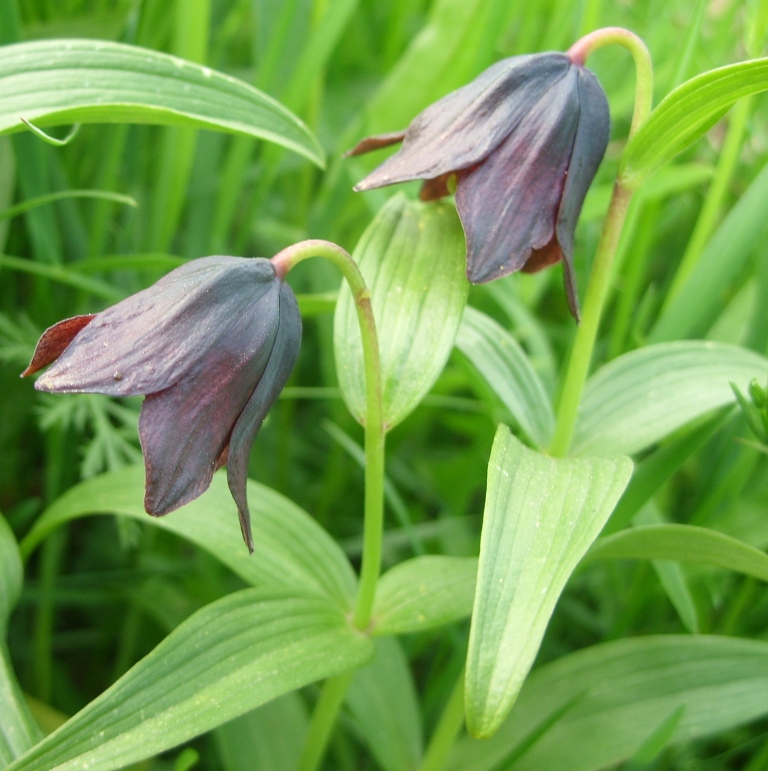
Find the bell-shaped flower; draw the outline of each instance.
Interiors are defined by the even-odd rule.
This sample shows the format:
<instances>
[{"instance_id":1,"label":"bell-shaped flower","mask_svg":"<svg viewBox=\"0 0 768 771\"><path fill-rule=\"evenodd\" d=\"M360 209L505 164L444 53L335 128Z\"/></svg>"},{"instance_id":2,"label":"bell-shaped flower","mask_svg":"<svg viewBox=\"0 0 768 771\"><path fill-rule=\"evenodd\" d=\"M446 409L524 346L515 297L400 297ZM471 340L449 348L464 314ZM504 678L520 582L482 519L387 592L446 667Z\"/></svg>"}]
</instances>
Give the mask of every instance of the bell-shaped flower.
<instances>
[{"instance_id":1,"label":"bell-shaped flower","mask_svg":"<svg viewBox=\"0 0 768 771\"><path fill-rule=\"evenodd\" d=\"M246 493L247 471L252 441L287 380L297 359L301 337L301 320L294 293L277 275L269 260L214 256L192 261L176 269L146 289L97 314L69 318L49 328L42 336L24 376L53 364L35 383L37 390L68 393L99 393L114 396L146 395L138 423L146 470L145 509L154 516L164 515L199 496L208 488L215 470L226 463L229 487L237 505L243 537L250 551L254 549Z\"/></svg>"},{"instance_id":2,"label":"bell-shaped flower","mask_svg":"<svg viewBox=\"0 0 768 771\"><path fill-rule=\"evenodd\" d=\"M483 283L519 270L536 271L562 259L569 307L578 319L578 302L573 269L574 232L584 199L604 154L610 133L610 118L606 97L594 74L564 53L544 53L509 58L493 65L473 81L424 109L405 131L364 139L347 154L355 155L403 141L401 149L355 186L356 192L417 179L425 180L421 195L422 201L437 198L450 193L454 174L456 203L467 241L467 278L473 283Z\"/></svg>"}]
</instances>

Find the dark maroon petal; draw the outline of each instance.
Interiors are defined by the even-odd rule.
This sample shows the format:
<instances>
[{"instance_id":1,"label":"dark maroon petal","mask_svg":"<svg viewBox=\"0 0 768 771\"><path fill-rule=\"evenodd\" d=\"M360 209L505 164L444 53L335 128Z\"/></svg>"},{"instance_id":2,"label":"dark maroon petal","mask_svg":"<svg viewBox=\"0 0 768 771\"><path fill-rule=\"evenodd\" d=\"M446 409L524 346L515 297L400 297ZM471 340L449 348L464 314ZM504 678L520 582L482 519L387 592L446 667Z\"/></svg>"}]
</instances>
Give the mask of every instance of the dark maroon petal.
<instances>
[{"instance_id":1,"label":"dark maroon petal","mask_svg":"<svg viewBox=\"0 0 768 771\"><path fill-rule=\"evenodd\" d=\"M216 256L195 260L176 269L147 289L96 315L52 366L37 382L35 387L41 390L63 392L93 392L115 395L149 394L165 390L186 376L199 360L205 358L228 338L233 321L249 315L249 311L270 288L275 279L274 268L268 260Z\"/></svg>"},{"instance_id":2,"label":"dark maroon petal","mask_svg":"<svg viewBox=\"0 0 768 771\"><path fill-rule=\"evenodd\" d=\"M401 149L356 186L355 190L360 191L415 179L436 178L446 173L468 168L479 163L504 141L542 96L572 69L571 61L563 53L546 53L508 58L491 66L473 81L428 107L413 120L405 135Z\"/></svg>"},{"instance_id":3,"label":"dark maroon petal","mask_svg":"<svg viewBox=\"0 0 768 771\"><path fill-rule=\"evenodd\" d=\"M399 131L365 138L359 142L352 148L343 154L343 157L351 157L369 152L396 144L402 141L405 135L406 131Z\"/></svg>"},{"instance_id":4,"label":"dark maroon petal","mask_svg":"<svg viewBox=\"0 0 768 771\"><path fill-rule=\"evenodd\" d=\"M279 325L271 356L261 378L236 423L230 439L227 471L229 488L237 505L242 534L250 553L254 550L246 488L248 467L252 443L269 410L277 399L292 371L298 357L301 339L302 323L295 296L287 284L282 284L280 291L280 316Z\"/></svg>"},{"instance_id":5,"label":"dark maroon petal","mask_svg":"<svg viewBox=\"0 0 768 771\"><path fill-rule=\"evenodd\" d=\"M267 365L278 329L279 281L275 280L241 317L232 320L227 336L186 374L181 381L165 390L147 397L141 411L139 430L146 468L146 485L145 508L151 515L165 514L192 500L207 489L234 427Z\"/></svg>"},{"instance_id":6,"label":"dark maroon petal","mask_svg":"<svg viewBox=\"0 0 768 771\"><path fill-rule=\"evenodd\" d=\"M57 359L82 329L93 319L95 315L82 315L63 320L48 328L43 334L37 344L31 361L20 377L25 377L36 372Z\"/></svg>"},{"instance_id":7,"label":"dark maroon petal","mask_svg":"<svg viewBox=\"0 0 768 771\"><path fill-rule=\"evenodd\" d=\"M576 225L589 187L592 182L606 150L610 133L610 117L607 99L603 90L593 73L586 69L578 68L579 119L567 178L557 219L557 239L563 251L564 276L566 292L570 308L575 318L579 317L577 296L573 266L574 238Z\"/></svg>"},{"instance_id":8,"label":"dark maroon petal","mask_svg":"<svg viewBox=\"0 0 768 771\"><path fill-rule=\"evenodd\" d=\"M547 246L555 236L555 225L579 118L577 82L577 69L573 66L568 73L536 103L502 145L478 167L459 175L456 197L456 203L467 241L467 276L472 283L481 283L499 278L523 267L534 251Z\"/></svg>"}]
</instances>

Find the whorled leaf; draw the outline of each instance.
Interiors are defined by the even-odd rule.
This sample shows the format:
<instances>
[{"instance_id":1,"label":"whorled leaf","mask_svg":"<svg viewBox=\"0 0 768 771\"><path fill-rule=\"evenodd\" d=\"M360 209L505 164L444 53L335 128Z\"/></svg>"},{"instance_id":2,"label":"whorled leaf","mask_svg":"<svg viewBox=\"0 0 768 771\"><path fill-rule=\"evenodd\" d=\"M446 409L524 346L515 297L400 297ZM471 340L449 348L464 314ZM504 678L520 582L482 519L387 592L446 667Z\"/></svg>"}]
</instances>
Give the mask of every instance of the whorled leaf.
<instances>
[{"instance_id":1,"label":"whorled leaf","mask_svg":"<svg viewBox=\"0 0 768 771\"><path fill-rule=\"evenodd\" d=\"M69 771L86 768L97 771L120 768L173 747L257 707L275 697L315 681L361 665L373 655L373 643L349 625L342 610L329 599L272 589L245 589L212 603L191 616L111 687L10 766L7 771Z\"/></svg>"},{"instance_id":2,"label":"whorled leaf","mask_svg":"<svg viewBox=\"0 0 768 771\"><path fill-rule=\"evenodd\" d=\"M399 634L420 631L461 619L470 615L474 598L478 559L470 557L454 557L439 555L425 555L402 562L392 568L382 576L378 585L373 613L373 632L378 635Z\"/></svg>"},{"instance_id":3,"label":"whorled leaf","mask_svg":"<svg viewBox=\"0 0 768 771\"><path fill-rule=\"evenodd\" d=\"M404 419L428 392L443 369L452 349L466 301L469 285L464 276L464 238L454 207L444 203L424 204L410 200L401 194L394 197L386 204L366 230L353 253L368 286L376 322L381 358L384 423L388 430ZM351 293L345 285L340 292L334 323L334 345L338 378L346 403L358 421L365 423L365 380L361 339Z\"/></svg>"},{"instance_id":4,"label":"whorled leaf","mask_svg":"<svg viewBox=\"0 0 768 771\"><path fill-rule=\"evenodd\" d=\"M763 381L768 377L768 359L744 348L718 343L690 340L648 346L623 355L605 365L587 382L579 413L572 450L576 453L604 454L635 453L647 448L693 420L719 407L735 402L731 381L744 390L753 377Z\"/></svg>"},{"instance_id":5,"label":"whorled leaf","mask_svg":"<svg viewBox=\"0 0 768 771\"><path fill-rule=\"evenodd\" d=\"M490 457L477 582L467 658L465 705L469 732L479 738L491 736L507 716L532 665L553 609L568 579L607 520L631 476L632 464L626 457L561 459L545 456L522 445L503 424L498 429Z\"/></svg>"}]
</instances>

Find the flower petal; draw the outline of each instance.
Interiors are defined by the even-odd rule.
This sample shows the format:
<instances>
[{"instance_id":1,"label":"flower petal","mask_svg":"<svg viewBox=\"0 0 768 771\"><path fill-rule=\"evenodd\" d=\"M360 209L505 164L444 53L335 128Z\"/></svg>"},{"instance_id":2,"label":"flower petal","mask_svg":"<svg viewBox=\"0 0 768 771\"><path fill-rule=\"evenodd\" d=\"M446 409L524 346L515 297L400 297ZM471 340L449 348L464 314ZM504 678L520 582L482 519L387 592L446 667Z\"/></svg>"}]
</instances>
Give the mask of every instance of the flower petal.
<instances>
[{"instance_id":1,"label":"flower petal","mask_svg":"<svg viewBox=\"0 0 768 771\"><path fill-rule=\"evenodd\" d=\"M557 218L556 234L563 253L564 276L567 298L573 315L578 319L578 304L573 267L574 237L576 225L589 187L603 158L610 136L610 115L607 99L603 90L593 73L587 69L578 68L579 119L569 169Z\"/></svg>"},{"instance_id":2,"label":"flower petal","mask_svg":"<svg viewBox=\"0 0 768 771\"><path fill-rule=\"evenodd\" d=\"M343 157L350 157L362 154L393 145L402 141L407 131L397 131L365 138L359 142L352 148L343 154Z\"/></svg>"},{"instance_id":3,"label":"flower petal","mask_svg":"<svg viewBox=\"0 0 768 771\"><path fill-rule=\"evenodd\" d=\"M163 391L148 396L143 405L139 422L139 430L146 469L145 509L152 515L163 515L194 499L207 489L234 427L265 369L273 348L278 326L279 281L275 279L243 315L232 320L226 336L185 374L182 380Z\"/></svg>"},{"instance_id":4,"label":"flower petal","mask_svg":"<svg viewBox=\"0 0 768 771\"><path fill-rule=\"evenodd\" d=\"M523 267L533 251L547 246L554 239L556 220L575 137L579 115L576 67L572 69L530 108L528 114L497 150L477 167L459 175L456 197L456 204L467 240L467 277L473 283L481 283L499 278Z\"/></svg>"},{"instance_id":5,"label":"flower petal","mask_svg":"<svg viewBox=\"0 0 768 771\"><path fill-rule=\"evenodd\" d=\"M433 178L478 164L503 142L544 94L573 68L567 56L561 53L546 53L508 58L493 65L471 82L428 107L413 120L404 137L402 148L353 188L360 191L415 179Z\"/></svg>"},{"instance_id":6,"label":"flower petal","mask_svg":"<svg viewBox=\"0 0 768 771\"><path fill-rule=\"evenodd\" d=\"M230 440L227 472L230 491L237 505L243 538L251 553L254 549L246 491L247 475L252 443L269 410L277 399L292 371L298 357L301 340L302 324L297 302L288 284L282 284L280 289L279 326L269 361L257 385L235 425Z\"/></svg>"},{"instance_id":7,"label":"flower petal","mask_svg":"<svg viewBox=\"0 0 768 771\"><path fill-rule=\"evenodd\" d=\"M93 319L95 315L82 315L63 320L45 330L37 344L31 361L20 377L25 377L36 372L57 359L70 344L82 329Z\"/></svg>"},{"instance_id":8,"label":"flower petal","mask_svg":"<svg viewBox=\"0 0 768 771\"><path fill-rule=\"evenodd\" d=\"M96 315L35 385L38 390L62 392L94 392L112 395L133 395L161 392L182 379L200 358L204 359L230 335L231 321L249 315L251 309L270 288L275 279L274 268L268 260L214 256L192 261L176 269L153 285Z\"/></svg>"}]
</instances>

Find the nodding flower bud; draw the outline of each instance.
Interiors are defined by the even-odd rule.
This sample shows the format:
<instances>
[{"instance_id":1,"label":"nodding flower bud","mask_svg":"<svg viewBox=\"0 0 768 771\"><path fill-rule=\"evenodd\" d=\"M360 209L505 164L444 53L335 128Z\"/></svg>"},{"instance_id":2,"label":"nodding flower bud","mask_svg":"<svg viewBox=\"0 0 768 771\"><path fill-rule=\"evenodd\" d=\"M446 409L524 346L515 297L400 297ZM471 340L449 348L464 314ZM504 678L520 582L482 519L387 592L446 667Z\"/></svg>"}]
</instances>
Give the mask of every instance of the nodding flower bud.
<instances>
[{"instance_id":1,"label":"nodding flower bud","mask_svg":"<svg viewBox=\"0 0 768 771\"><path fill-rule=\"evenodd\" d=\"M356 192L416 179L425 179L420 198L428 200L447 195L455 177L456 205L467 239L467 278L473 283L484 283L518 270L535 271L562 260L567 298L573 315L578 319L578 301L573 268L574 232L584 199L605 152L610 132L610 118L606 96L594 75L563 52L516 56L496 63L470 83L428 107L413 120L407 130L362 140L348 155L355 155L403 141L401 149L355 186Z\"/></svg>"},{"instance_id":2,"label":"nodding flower bud","mask_svg":"<svg viewBox=\"0 0 768 771\"><path fill-rule=\"evenodd\" d=\"M290 287L277 276L269 260L214 256L194 260L176 269L150 287L97 314L70 318L50 327L42 336L24 376L53 364L34 384L39 391L100 393L114 396L145 395L138 426L146 469L145 509L154 516L164 515L199 496L209 487L214 471L227 463L228 484L237 505L242 533L250 552L253 546L246 493L247 471L252 441L287 380L298 357L302 327L296 299Z\"/></svg>"}]
</instances>

